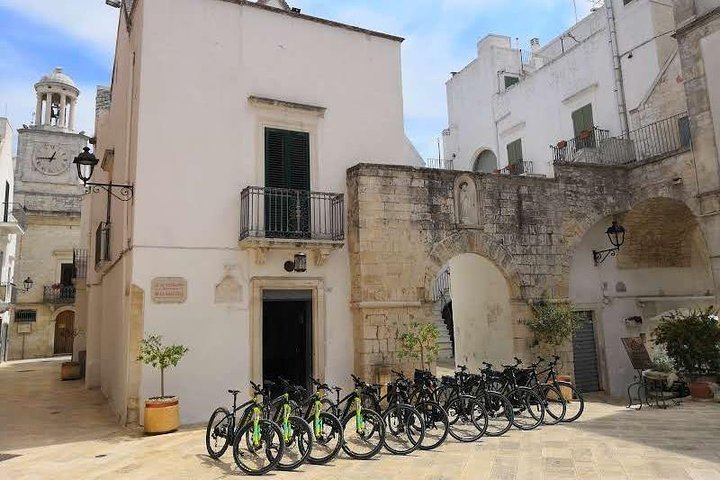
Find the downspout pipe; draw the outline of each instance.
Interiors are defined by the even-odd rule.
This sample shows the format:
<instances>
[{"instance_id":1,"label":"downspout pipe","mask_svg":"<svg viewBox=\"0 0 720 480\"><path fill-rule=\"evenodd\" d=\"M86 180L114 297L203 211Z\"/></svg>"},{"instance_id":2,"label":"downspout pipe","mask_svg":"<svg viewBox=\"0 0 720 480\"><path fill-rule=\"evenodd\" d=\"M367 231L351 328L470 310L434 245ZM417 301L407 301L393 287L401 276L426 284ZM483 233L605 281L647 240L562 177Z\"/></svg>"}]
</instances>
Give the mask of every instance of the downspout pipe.
<instances>
[{"instance_id":1,"label":"downspout pipe","mask_svg":"<svg viewBox=\"0 0 720 480\"><path fill-rule=\"evenodd\" d=\"M613 4L613 0L605 0L605 5L611 49L613 60L614 80L615 84L614 88L616 96L617 107L621 125L621 131L623 136L629 135L629 123L622 70L621 60L617 38L617 33L615 16Z\"/></svg>"}]
</instances>

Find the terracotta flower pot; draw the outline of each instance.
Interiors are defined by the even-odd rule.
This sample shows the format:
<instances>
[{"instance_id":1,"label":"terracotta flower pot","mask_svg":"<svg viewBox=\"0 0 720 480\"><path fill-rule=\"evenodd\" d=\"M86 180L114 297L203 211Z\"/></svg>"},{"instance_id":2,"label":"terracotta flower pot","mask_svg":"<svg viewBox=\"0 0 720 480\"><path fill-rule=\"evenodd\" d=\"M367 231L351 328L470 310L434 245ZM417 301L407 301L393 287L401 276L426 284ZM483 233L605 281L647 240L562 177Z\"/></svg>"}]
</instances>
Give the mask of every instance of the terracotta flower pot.
<instances>
[{"instance_id":1,"label":"terracotta flower pot","mask_svg":"<svg viewBox=\"0 0 720 480\"><path fill-rule=\"evenodd\" d=\"M177 397L165 397L163 398L153 398L145 400L144 419L144 432L150 434L157 434L168 433L176 430L180 427L179 406L179 402Z\"/></svg>"},{"instance_id":2,"label":"terracotta flower pot","mask_svg":"<svg viewBox=\"0 0 720 480\"><path fill-rule=\"evenodd\" d=\"M76 380L82 378L81 366L81 362L63 362L61 365L61 380Z\"/></svg>"},{"instance_id":3,"label":"terracotta flower pot","mask_svg":"<svg viewBox=\"0 0 720 480\"><path fill-rule=\"evenodd\" d=\"M700 400L710 400L714 399L714 393L709 384L712 383L716 383L717 378L709 377L700 377L689 382L688 383L688 387L691 395L693 399Z\"/></svg>"}]
</instances>

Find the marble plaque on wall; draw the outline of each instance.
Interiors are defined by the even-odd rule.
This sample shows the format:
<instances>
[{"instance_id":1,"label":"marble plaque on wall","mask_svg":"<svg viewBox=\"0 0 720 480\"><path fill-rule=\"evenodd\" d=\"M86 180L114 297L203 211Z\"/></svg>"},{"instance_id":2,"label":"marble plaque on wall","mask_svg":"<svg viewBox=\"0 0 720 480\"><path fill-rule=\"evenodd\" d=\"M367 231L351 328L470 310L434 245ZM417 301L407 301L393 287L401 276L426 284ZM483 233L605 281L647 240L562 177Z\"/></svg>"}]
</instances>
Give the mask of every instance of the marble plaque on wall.
<instances>
[{"instance_id":1,"label":"marble plaque on wall","mask_svg":"<svg viewBox=\"0 0 720 480\"><path fill-rule=\"evenodd\" d=\"M159 277L153 279L151 283L151 297L153 303L166 304L177 304L184 303L187 298L187 279L180 277Z\"/></svg>"}]
</instances>

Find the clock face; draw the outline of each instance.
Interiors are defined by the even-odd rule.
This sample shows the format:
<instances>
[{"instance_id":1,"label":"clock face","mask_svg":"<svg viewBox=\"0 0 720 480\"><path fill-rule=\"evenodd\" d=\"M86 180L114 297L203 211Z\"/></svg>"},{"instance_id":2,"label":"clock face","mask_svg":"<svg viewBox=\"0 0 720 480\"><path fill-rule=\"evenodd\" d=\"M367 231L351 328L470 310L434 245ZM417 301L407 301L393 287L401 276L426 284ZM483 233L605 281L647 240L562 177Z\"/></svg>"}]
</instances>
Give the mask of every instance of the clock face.
<instances>
[{"instance_id":1,"label":"clock face","mask_svg":"<svg viewBox=\"0 0 720 480\"><path fill-rule=\"evenodd\" d=\"M35 150L33 159L35 167L42 173L48 175L58 175L66 171L70 165L69 156L66 150L62 147L52 144L40 144Z\"/></svg>"}]
</instances>

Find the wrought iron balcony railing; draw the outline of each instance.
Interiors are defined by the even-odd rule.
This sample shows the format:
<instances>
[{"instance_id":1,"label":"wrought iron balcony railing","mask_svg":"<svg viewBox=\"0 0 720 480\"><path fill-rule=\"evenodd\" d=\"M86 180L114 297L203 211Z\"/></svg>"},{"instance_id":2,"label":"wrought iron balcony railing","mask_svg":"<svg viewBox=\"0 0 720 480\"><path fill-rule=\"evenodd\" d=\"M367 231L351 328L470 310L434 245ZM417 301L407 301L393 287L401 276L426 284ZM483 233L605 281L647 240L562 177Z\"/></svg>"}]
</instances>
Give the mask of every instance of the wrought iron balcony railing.
<instances>
[{"instance_id":1,"label":"wrought iron balcony railing","mask_svg":"<svg viewBox=\"0 0 720 480\"><path fill-rule=\"evenodd\" d=\"M681 152L689 148L691 144L691 134L688 116L685 112L673 116L637 129L626 135L611 137L608 131L596 127L591 131L582 132L579 136L569 141L561 141L555 146L551 146L554 163L583 163L599 165L624 165L636 162L661 158Z\"/></svg>"},{"instance_id":2,"label":"wrought iron balcony railing","mask_svg":"<svg viewBox=\"0 0 720 480\"><path fill-rule=\"evenodd\" d=\"M95 233L95 263L96 269L101 263L110 261L110 247L111 223L100 222Z\"/></svg>"},{"instance_id":3,"label":"wrought iron balcony railing","mask_svg":"<svg viewBox=\"0 0 720 480\"><path fill-rule=\"evenodd\" d=\"M533 162L529 161L523 161L516 163L507 165L507 166L497 171L497 173L504 175L509 175L516 176L529 174L533 174L534 172Z\"/></svg>"},{"instance_id":4,"label":"wrought iron balcony railing","mask_svg":"<svg viewBox=\"0 0 720 480\"><path fill-rule=\"evenodd\" d=\"M44 287L44 302L49 304L62 305L73 304L75 300L76 287L72 285L53 285Z\"/></svg>"},{"instance_id":5,"label":"wrought iron balcony railing","mask_svg":"<svg viewBox=\"0 0 720 480\"><path fill-rule=\"evenodd\" d=\"M87 271L88 253L86 249L74 249L73 254L73 262L75 269L75 275L76 279L85 279L87 276Z\"/></svg>"},{"instance_id":6,"label":"wrought iron balcony railing","mask_svg":"<svg viewBox=\"0 0 720 480\"><path fill-rule=\"evenodd\" d=\"M248 186L241 193L241 224L240 239L278 239L344 241L344 195L337 193L327 193L267 187Z\"/></svg>"},{"instance_id":7,"label":"wrought iron balcony railing","mask_svg":"<svg viewBox=\"0 0 720 480\"><path fill-rule=\"evenodd\" d=\"M454 163L453 159L428 158L424 160L426 168L437 169L454 170Z\"/></svg>"}]
</instances>

